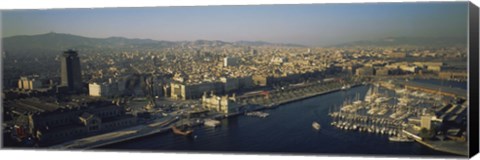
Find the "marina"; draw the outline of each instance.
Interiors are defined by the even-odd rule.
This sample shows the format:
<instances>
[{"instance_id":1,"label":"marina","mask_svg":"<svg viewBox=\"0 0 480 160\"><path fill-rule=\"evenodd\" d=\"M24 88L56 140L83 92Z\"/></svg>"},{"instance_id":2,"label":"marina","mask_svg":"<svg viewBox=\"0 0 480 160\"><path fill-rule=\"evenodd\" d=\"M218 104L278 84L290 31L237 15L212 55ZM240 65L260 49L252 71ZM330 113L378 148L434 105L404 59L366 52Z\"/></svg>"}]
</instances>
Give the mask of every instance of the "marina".
<instances>
[{"instance_id":1,"label":"marina","mask_svg":"<svg viewBox=\"0 0 480 160\"><path fill-rule=\"evenodd\" d=\"M366 93L364 100L361 100L357 94L354 101L346 99L343 104L330 110L329 115L332 120L331 125L340 130L348 131L363 132L389 136L388 140L392 142L412 142L416 141L426 146L436 150L461 155L467 155L465 142L455 137L447 141L443 140L438 140L437 135L440 130L445 136L448 126L442 124L445 122L452 124L459 124L458 117L465 117L464 111L466 106L461 104L462 98L466 97L462 94L453 94L456 92L460 92L458 88L448 88L446 89L442 86L428 84L424 89L424 85L418 82L396 82L397 84L391 82L383 83L372 85ZM457 148L464 148L463 152L459 152ZM398 88L398 83L405 88ZM435 133L432 134L426 134L431 131ZM454 134L460 131L455 129ZM412 88L412 84L418 86ZM379 90L380 86L384 88ZM383 94L380 90L384 90Z\"/></svg>"}]
</instances>

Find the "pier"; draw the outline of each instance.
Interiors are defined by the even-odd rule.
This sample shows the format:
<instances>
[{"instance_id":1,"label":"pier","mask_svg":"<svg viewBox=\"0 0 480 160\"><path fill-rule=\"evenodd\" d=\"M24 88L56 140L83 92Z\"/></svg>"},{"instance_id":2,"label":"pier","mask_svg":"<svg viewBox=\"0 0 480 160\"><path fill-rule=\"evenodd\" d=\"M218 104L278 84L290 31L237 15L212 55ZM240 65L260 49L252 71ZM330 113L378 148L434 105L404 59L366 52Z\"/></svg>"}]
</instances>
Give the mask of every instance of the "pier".
<instances>
[{"instance_id":1,"label":"pier","mask_svg":"<svg viewBox=\"0 0 480 160\"><path fill-rule=\"evenodd\" d=\"M141 125L107 133L93 136L75 140L56 145L49 147L51 149L90 149L107 145L117 143L134 139L163 132L167 132L171 130L171 126L178 120L173 117L166 117L168 118L161 119L148 124Z\"/></svg>"},{"instance_id":2,"label":"pier","mask_svg":"<svg viewBox=\"0 0 480 160\"><path fill-rule=\"evenodd\" d=\"M466 143L460 143L452 141L429 141L417 139L415 139L415 141L423 145L435 150L449 153L458 155L467 156L468 156L468 144Z\"/></svg>"},{"instance_id":3,"label":"pier","mask_svg":"<svg viewBox=\"0 0 480 160\"><path fill-rule=\"evenodd\" d=\"M426 140L422 138L417 135L416 131L410 128L405 128L402 132L406 134L406 135L422 145L423 145L432 149L435 150L448 153L465 156L468 156L468 144L449 140L450 141L438 140L435 141L431 140Z\"/></svg>"},{"instance_id":4,"label":"pier","mask_svg":"<svg viewBox=\"0 0 480 160\"><path fill-rule=\"evenodd\" d=\"M378 117L374 116L360 115L348 113L334 112L330 114L333 120L331 124L333 126L340 129L345 130L364 132L379 134L383 134L387 135L396 136L400 135L402 130L407 124L401 121L388 118Z\"/></svg>"},{"instance_id":5,"label":"pier","mask_svg":"<svg viewBox=\"0 0 480 160\"><path fill-rule=\"evenodd\" d=\"M285 104L306 99L309 98L342 90L344 90L361 85L361 83L355 83L349 84L346 89L345 84L336 82L326 83L319 83L315 82L315 83L304 84L281 89L280 90L266 91L258 94L246 96L239 96L237 100L243 104L256 105L260 105L266 108L273 108L279 105Z\"/></svg>"}]
</instances>

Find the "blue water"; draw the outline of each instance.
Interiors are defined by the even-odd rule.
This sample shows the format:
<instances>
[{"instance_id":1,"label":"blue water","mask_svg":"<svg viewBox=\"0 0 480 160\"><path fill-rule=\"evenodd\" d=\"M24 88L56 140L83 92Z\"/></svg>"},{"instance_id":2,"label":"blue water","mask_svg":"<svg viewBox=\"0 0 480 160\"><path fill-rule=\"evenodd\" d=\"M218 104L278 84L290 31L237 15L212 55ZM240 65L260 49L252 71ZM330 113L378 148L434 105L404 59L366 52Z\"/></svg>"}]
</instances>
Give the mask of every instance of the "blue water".
<instances>
[{"instance_id":1,"label":"blue water","mask_svg":"<svg viewBox=\"0 0 480 160\"><path fill-rule=\"evenodd\" d=\"M340 155L353 154L357 155L362 154L401 155L409 156L414 155L446 156L450 154L440 152L432 150L417 143L399 143L389 142L387 136L382 136L373 134L345 131L334 128L330 125L330 117L328 117L329 107L341 105L346 97L353 98L358 91L363 98L368 88L367 86L361 86L345 91L340 91L284 105L272 110L268 110L270 116L264 119L245 116L238 116L222 120L222 125L216 128L202 127L195 128L195 134L198 138L191 138L175 135L171 133L163 133L103 147L102 149L113 149L118 150L122 149L135 150L162 151L192 151L223 152L278 153L325 154L335 154ZM318 121L322 127L320 131L316 131L311 127L312 121Z\"/></svg>"}]
</instances>

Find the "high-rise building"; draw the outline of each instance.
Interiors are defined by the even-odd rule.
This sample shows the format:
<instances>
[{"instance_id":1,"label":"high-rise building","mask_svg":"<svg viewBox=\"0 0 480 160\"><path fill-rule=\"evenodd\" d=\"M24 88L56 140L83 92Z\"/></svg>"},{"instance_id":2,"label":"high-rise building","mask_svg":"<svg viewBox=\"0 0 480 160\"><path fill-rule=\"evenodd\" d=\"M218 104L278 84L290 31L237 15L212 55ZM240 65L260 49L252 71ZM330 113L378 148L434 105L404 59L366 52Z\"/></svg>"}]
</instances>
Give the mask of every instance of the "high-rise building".
<instances>
[{"instance_id":1,"label":"high-rise building","mask_svg":"<svg viewBox=\"0 0 480 160\"><path fill-rule=\"evenodd\" d=\"M231 66L237 66L239 62L239 58L235 57L225 57L224 60L224 67Z\"/></svg>"},{"instance_id":2,"label":"high-rise building","mask_svg":"<svg viewBox=\"0 0 480 160\"><path fill-rule=\"evenodd\" d=\"M61 61L61 86L65 86L67 88L69 92L77 92L81 91L82 85L80 62L77 51L72 50L67 50L62 54Z\"/></svg>"}]
</instances>

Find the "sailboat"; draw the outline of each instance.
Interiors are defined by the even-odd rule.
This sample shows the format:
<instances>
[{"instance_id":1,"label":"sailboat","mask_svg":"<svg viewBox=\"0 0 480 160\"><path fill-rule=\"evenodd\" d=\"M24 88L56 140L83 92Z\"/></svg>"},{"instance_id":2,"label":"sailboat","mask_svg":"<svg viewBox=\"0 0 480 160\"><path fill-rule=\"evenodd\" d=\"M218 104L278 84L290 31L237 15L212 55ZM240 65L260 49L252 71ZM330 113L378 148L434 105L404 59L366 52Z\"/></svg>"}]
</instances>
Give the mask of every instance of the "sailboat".
<instances>
[{"instance_id":1,"label":"sailboat","mask_svg":"<svg viewBox=\"0 0 480 160\"><path fill-rule=\"evenodd\" d=\"M371 87L370 87L365 96L365 97L364 101L367 102L372 102L375 98L376 93L374 89L373 90L373 86Z\"/></svg>"},{"instance_id":2,"label":"sailboat","mask_svg":"<svg viewBox=\"0 0 480 160\"><path fill-rule=\"evenodd\" d=\"M320 130L321 127L319 123L315 121L313 121L312 126L314 129L319 130Z\"/></svg>"},{"instance_id":3,"label":"sailboat","mask_svg":"<svg viewBox=\"0 0 480 160\"><path fill-rule=\"evenodd\" d=\"M315 121L312 122L312 127L316 130L320 130L320 128L321 128L319 123ZM314 117L319 117L319 114L316 112L312 113L316 116Z\"/></svg>"}]
</instances>

